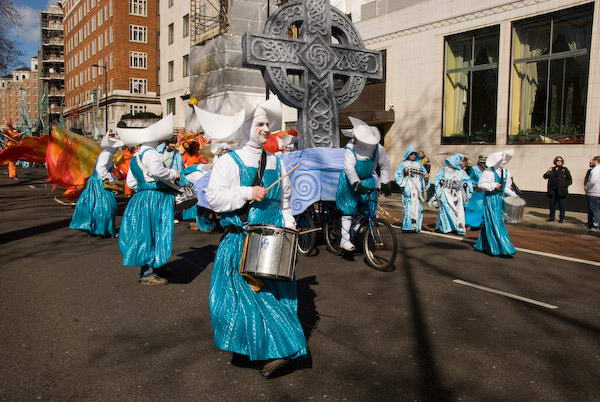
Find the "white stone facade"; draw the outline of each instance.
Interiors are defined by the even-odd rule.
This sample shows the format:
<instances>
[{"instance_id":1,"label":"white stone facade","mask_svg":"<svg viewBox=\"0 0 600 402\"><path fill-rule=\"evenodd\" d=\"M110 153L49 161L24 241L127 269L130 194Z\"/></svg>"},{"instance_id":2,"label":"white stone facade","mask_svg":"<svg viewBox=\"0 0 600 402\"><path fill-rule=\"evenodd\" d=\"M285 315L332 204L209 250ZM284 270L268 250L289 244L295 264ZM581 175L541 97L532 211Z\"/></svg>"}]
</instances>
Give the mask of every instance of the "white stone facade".
<instances>
[{"instance_id":1,"label":"white stone facade","mask_svg":"<svg viewBox=\"0 0 600 402\"><path fill-rule=\"evenodd\" d=\"M373 49L386 49L387 55L386 105L395 109L395 122L385 136L385 146L389 153L393 169L397 166L406 147L412 144L426 152L432 160L432 172L437 172L448 154L460 152L469 156L471 163L475 162L478 155L511 148L515 150L515 156L509 166L519 186L524 190L545 191L547 182L541 176L552 164L555 155L562 155L575 180L569 192L583 194L583 180L590 158L600 153L600 1L548 0L477 0L425 0L419 1L397 0L380 0L365 9L365 1L346 1L347 12L353 11L352 16L367 46ZM590 54L584 144L508 145L507 138L510 124L511 50L513 23L519 20L576 6L592 3L594 11ZM499 25L498 83L495 145L442 145L445 37L451 35ZM362 9L362 21L360 13L355 11Z\"/></svg>"},{"instance_id":2,"label":"white stone facade","mask_svg":"<svg viewBox=\"0 0 600 402\"><path fill-rule=\"evenodd\" d=\"M177 0L169 8L169 1L160 1L160 40L159 44L160 56L160 94L162 110L165 117L173 106L169 106L169 102L174 103L174 128L185 128L185 109L187 105L187 100L183 100L182 96L188 98L190 93L190 83L191 67L189 58L191 41L190 28L190 0ZM187 72L184 72L184 59L187 55ZM184 19L187 15L187 30L184 29ZM172 24L172 34L168 33ZM169 63L173 64L171 73ZM171 34L173 43L169 43Z\"/></svg>"}]
</instances>

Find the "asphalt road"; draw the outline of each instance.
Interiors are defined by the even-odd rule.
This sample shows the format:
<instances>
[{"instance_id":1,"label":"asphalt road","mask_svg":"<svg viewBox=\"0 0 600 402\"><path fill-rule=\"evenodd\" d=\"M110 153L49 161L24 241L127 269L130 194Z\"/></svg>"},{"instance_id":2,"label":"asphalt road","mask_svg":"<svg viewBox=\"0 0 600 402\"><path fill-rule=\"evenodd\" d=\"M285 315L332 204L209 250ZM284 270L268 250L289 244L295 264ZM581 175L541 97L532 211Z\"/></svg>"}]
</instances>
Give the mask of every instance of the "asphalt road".
<instances>
[{"instance_id":1,"label":"asphalt road","mask_svg":"<svg viewBox=\"0 0 600 402\"><path fill-rule=\"evenodd\" d=\"M137 269L122 267L115 239L95 239L67 228L73 209L53 202L36 171L19 171L30 176L16 184L7 179L2 168L0 188L0 400L186 401L321 400L378 401L600 401L600 315L597 309L600 291L600 267L522 253L511 259L492 258L473 251L469 244L423 234L399 234L400 254L394 272L382 273L369 269L358 256L354 262L332 256L321 246L319 256L302 258L297 269L301 315L312 357L291 364L286 375L265 381L255 369L230 365L231 355L213 347L208 309L208 295L211 267L219 236L190 231L184 224L177 225L171 268L171 284L163 287L148 287L137 284ZM550 309L455 283L456 278L558 306Z\"/></svg>"}]
</instances>

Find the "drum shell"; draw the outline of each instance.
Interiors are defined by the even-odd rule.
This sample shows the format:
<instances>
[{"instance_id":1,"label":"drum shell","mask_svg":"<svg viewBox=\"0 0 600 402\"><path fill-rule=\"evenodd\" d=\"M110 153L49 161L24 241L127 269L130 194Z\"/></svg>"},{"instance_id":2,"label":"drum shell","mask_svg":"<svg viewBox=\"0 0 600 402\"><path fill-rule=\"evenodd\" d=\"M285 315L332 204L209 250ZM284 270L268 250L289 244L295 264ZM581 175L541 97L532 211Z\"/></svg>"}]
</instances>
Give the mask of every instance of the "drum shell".
<instances>
[{"instance_id":1,"label":"drum shell","mask_svg":"<svg viewBox=\"0 0 600 402\"><path fill-rule=\"evenodd\" d=\"M519 197L513 196L504 198L503 207L504 217L507 222L512 223L518 223L522 221L523 217L524 209L526 204L524 200Z\"/></svg>"},{"instance_id":2,"label":"drum shell","mask_svg":"<svg viewBox=\"0 0 600 402\"><path fill-rule=\"evenodd\" d=\"M290 281L294 279L295 268L297 253L297 241L298 235L296 231L284 228L268 225L250 225L246 227L247 233L245 240L244 249L241 263L240 272L250 274L256 277L268 279L285 280Z\"/></svg>"},{"instance_id":3,"label":"drum shell","mask_svg":"<svg viewBox=\"0 0 600 402\"><path fill-rule=\"evenodd\" d=\"M190 186L182 186L182 192L177 193L175 199L175 207L174 209L176 213L181 212L196 205L198 200L196 191Z\"/></svg>"}]
</instances>

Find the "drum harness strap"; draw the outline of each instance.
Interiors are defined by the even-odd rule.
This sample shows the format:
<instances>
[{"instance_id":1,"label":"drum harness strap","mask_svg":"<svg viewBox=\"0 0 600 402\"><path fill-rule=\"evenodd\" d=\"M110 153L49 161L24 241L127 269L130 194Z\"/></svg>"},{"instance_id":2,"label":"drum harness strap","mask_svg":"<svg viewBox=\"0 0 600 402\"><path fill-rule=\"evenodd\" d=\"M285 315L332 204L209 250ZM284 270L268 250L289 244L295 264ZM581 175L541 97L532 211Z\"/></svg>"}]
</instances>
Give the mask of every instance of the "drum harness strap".
<instances>
[{"instance_id":1,"label":"drum harness strap","mask_svg":"<svg viewBox=\"0 0 600 402\"><path fill-rule=\"evenodd\" d=\"M261 186L264 173L266 166L266 162L267 156L266 152L262 150L257 172L252 183L251 187L257 186ZM240 208L233 212L237 215L241 217L240 218L243 222L247 220L247 216L250 208L250 201L246 201L246 203ZM222 239L229 233L243 233L246 231L242 228L234 225L230 225L225 228L224 233Z\"/></svg>"}]
</instances>

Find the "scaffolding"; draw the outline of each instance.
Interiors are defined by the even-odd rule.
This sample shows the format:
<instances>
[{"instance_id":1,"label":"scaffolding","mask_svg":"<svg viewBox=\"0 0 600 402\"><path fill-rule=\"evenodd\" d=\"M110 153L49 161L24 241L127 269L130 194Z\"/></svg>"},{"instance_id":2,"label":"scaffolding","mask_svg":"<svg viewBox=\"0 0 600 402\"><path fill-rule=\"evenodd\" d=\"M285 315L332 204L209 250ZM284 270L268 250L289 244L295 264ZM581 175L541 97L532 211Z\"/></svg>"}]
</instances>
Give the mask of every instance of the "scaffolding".
<instances>
[{"instance_id":1,"label":"scaffolding","mask_svg":"<svg viewBox=\"0 0 600 402\"><path fill-rule=\"evenodd\" d=\"M191 11L190 15L191 23L191 27L192 45L196 45L201 44L216 36L227 32L229 24L228 21L229 0L191 0Z\"/></svg>"}]
</instances>

